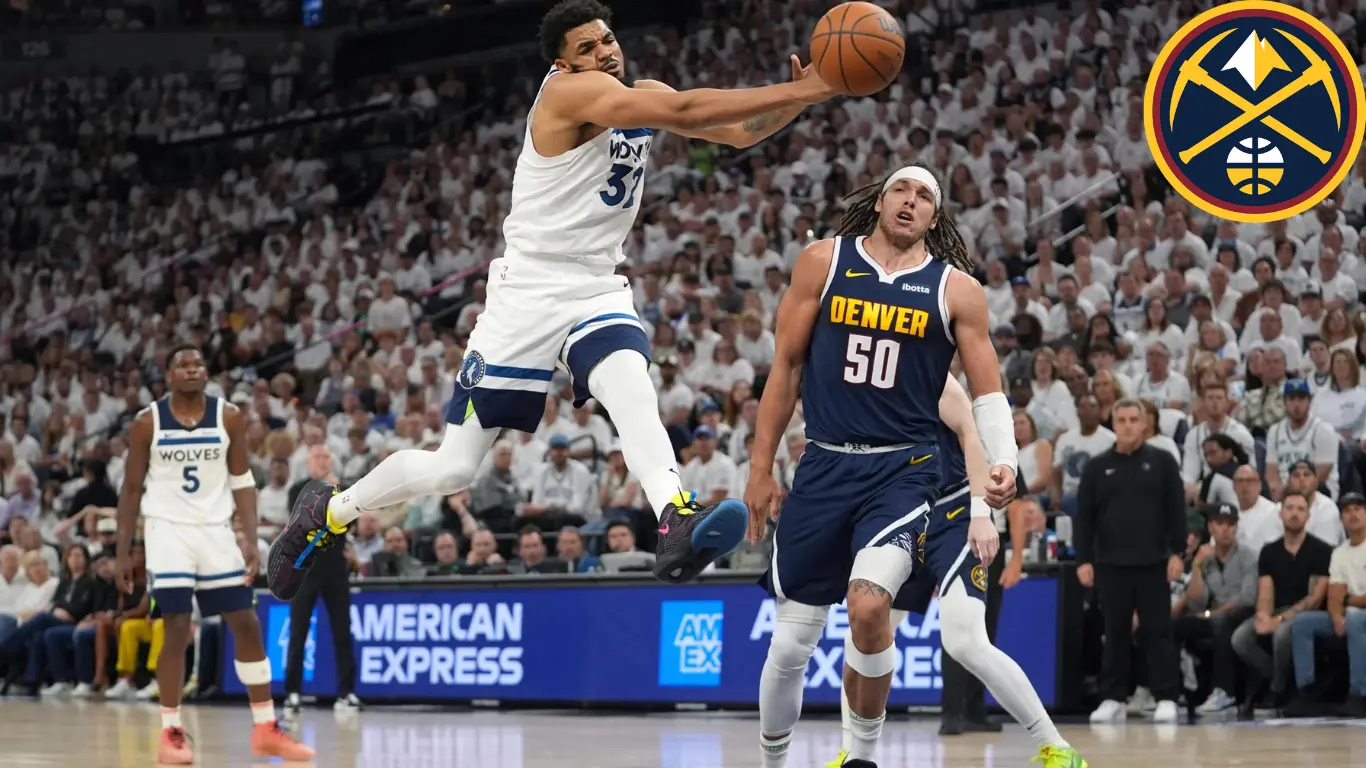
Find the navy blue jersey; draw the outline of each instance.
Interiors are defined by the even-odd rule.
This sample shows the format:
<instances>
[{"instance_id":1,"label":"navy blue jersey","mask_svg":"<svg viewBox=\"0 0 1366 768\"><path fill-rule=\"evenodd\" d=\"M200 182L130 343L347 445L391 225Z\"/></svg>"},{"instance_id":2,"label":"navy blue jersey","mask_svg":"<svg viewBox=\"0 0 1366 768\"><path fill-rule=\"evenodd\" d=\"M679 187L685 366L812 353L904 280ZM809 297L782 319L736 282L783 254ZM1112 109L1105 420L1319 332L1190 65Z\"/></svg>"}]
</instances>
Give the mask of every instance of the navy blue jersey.
<instances>
[{"instance_id":1,"label":"navy blue jersey","mask_svg":"<svg viewBox=\"0 0 1366 768\"><path fill-rule=\"evenodd\" d=\"M956 488L967 481L965 455L959 438L955 432L947 426L941 424L939 440L940 462L940 489Z\"/></svg>"},{"instance_id":2,"label":"navy blue jersey","mask_svg":"<svg viewBox=\"0 0 1366 768\"><path fill-rule=\"evenodd\" d=\"M931 257L917 267L888 274L862 250L862 238L836 238L831 269L808 347L802 381L802 392L807 438L824 443L881 446L936 443L939 439L938 405L956 348L948 326L945 288L951 267Z\"/></svg>"}]
</instances>

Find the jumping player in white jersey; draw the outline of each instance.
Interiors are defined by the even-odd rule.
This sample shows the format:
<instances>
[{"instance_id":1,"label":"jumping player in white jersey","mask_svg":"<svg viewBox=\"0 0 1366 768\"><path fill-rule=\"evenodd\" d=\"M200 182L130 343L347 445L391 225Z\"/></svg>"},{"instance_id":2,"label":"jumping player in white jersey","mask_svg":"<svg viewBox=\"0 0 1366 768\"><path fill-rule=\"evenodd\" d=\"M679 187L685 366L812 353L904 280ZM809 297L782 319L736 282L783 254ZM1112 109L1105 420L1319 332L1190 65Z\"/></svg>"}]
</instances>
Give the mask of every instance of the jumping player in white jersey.
<instances>
[{"instance_id":1,"label":"jumping player in white jersey","mask_svg":"<svg viewBox=\"0 0 1366 768\"><path fill-rule=\"evenodd\" d=\"M197 598L202 616L221 615L236 639L236 672L248 690L254 725L249 744L254 755L310 761L315 751L291 739L278 725L270 690L272 676L254 606L254 594L250 586L258 571L256 489L247 458L245 417L235 406L203 393L207 375L202 353L190 344L174 347L166 357L166 378L170 394L141 411L131 425L124 483L117 511L117 583L120 590L131 594L133 570L131 547L140 510L146 520L145 547L151 592L165 620L165 636L157 667L163 726L158 752L159 764L192 764L195 758L181 721L180 702L193 605ZM232 524L234 510L247 542L239 549Z\"/></svg>"},{"instance_id":2,"label":"jumping player in white jersey","mask_svg":"<svg viewBox=\"0 0 1366 768\"><path fill-rule=\"evenodd\" d=\"M592 397L605 406L617 427L628 467L638 479L660 522L655 576L670 582L688 581L740 543L748 516L742 502L730 499L704 510L682 486L669 437L659 418L657 395L648 374L650 343L637 316L628 280L616 273L644 188L643 179L654 131L661 130L733 146L747 146L769 136L795 118L804 107L829 99L834 91L792 57L793 82L739 90L698 89L678 92L658 81L628 81L623 53L610 26L610 11L595 0L564 0L546 14L539 30L543 56L553 64L532 107L513 182L511 208L504 223L506 253L490 266L487 305L472 333L446 417L449 426L437 451L400 450L344 492L322 482L305 487L269 556L268 575L273 593L286 599L296 591L317 547L330 545L359 514L429 493L450 494L466 487L502 428L534 431L556 367L569 371L578 405Z\"/></svg>"}]
</instances>

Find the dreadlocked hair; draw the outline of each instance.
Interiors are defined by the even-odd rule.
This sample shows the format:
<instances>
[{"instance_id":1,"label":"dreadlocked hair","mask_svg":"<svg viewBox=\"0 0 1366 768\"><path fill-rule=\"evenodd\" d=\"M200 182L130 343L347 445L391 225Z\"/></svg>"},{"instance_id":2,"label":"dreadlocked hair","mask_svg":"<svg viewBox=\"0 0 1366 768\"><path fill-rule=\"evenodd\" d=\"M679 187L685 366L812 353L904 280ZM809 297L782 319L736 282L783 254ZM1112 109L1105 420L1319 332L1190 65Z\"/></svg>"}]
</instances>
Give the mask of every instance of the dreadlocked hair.
<instances>
[{"instance_id":1,"label":"dreadlocked hair","mask_svg":"<svg viewBox=\"0 0 1366 768\"><path fill-rule=\"evenodd\" d=\"M926 232L924 239L925 245L930 255L968 274L973 274L977 268L969 253L967 246L951 217L944 214L942 209L936 212L934 227ZM875 231L880 216L876 208L886 178L855 190L845 197L849 204L836 231L838 236L868 236ZM917 162L916 166L930 170Z\"/></svg>"}]
</instances>

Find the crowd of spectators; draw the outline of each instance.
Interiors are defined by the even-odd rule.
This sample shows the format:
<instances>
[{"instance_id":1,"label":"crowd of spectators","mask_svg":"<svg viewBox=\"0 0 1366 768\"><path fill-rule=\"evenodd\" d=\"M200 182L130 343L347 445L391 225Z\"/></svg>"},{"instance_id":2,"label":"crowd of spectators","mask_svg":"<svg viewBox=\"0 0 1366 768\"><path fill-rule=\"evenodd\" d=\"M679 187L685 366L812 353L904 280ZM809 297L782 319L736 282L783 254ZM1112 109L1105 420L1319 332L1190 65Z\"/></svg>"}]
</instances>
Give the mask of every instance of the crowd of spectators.
<instances>
[{"instance_id":1,"label":"crowd of spectators","mask_svg":"<svg viewBox=\"0 0 1366 768\"><path fill-rule=\"evenodd\" d=\"M1366 585L1346 565L1366 566L1365 524L1336 506L1366 470L1366 316L1360 303L1366 276L1366 160L1323 205L1283 222L1252 225L1215 220L1169 191L1150 159L1141 114L1145 76L1164 39L1208 3L1086 0L1058 13L967 14L959 2L888 1L913 38L904 75L883 94L811 109L775 139L739 153L665 134L656 138L641 216L626 245L638 312L651 337L662 417L675 443L685 481L705 502L743 492L759 396L774 354L773 317L796 254L837 225L847 194L907 162L924 162L945 180L945 203L982 268L1004 381L1015 406L1026 548L1012 554L1005 581L1014 584L1024 563L1069 556L1072 500L1086 460L1111 446L1110 409L1126 395L1146 401L1152 442L1180 461L1192 511L1186 576L1173 587L1173 611L1187 627L1188 702L1207 714L1256 703L1263 688L1287 698L1298 681L1311 701L1340 680L1313 674L1315 638L1350 634L1353 659L1362 655ZM461 133L437 132L386 167L375 194L352 205L329 186L327 164L280 141L266 163L219 167L207 183L172 191L141 181L141 154L124 149L141 134L170 139L188 114L213 117L240 106L232 49L216 51L208 79L173 70L154 76L31 83L2 102L25 132L0 152L0 180L19 179L0 206L0 226L29 257L0 264L0 331L7 363L0 387L0 514L23 574L7 566L0 616L77 615L40 591L53 579L80 580L69 552L87 551L98 573L126 450L121 428L164 389L161 364L171 343L190 339L205 348L213 376L209 391L245 408L264 538L279 530L299 483L316 476L351 483L396 449L435 447L466 340L486 297L479 269L499 253L514 164L540 72L516 80L478 122ZM597 404L571 408L567 377L557 376L535 433L507 432L467 490L362 515L346 547L355 578L647 571L655 522ZM659 30L624 43L632 73L684 87L728 87L780 79L824 5L814 0L711 2L687 31ZM255 100L295 108L318 82L299 61L260 83ZM376 89L420 110L464 102L459 79ZM1305 532L1336 552L1291 584L1274 549L1298 548ZM1355 50L1362 12L1332 0L1306 4ZM805 446L799 410L779 451L778 473L787 484ZM767 548L747 545L719 565L734 569L763 568ZM1141 715L1152 698L1138 685L1128 710ZM76 192L52 196L54 178Z\"/></svg>"}]
</instances>

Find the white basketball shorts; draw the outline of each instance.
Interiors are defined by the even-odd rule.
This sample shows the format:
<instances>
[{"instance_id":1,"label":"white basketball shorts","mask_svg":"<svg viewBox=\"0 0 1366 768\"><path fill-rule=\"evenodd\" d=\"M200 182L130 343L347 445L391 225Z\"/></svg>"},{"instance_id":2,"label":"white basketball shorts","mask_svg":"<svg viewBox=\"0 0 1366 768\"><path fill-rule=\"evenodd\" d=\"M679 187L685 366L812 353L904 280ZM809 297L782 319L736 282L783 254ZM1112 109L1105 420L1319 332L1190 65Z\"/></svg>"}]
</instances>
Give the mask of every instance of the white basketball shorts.
<instances>
[{"instance_id":1,"label":"white basketball shorts","mask_svg":"<svg viewBox=\"0 0 1366 768\"><path fill-rule=\"evenodd\" d=\"M515 254L494 261L490 266L485 309L476 322L446 415L448 423L460 424L474 412L484 428L510 428L533 433L544 411L546 395L556 368L569 372L572 380L576 407L589 398L588 377L595 365L613 352L624 349L639 351L648 365L651 346L634 308L633 296L627 278L572 262L537 261Z\"/></svg>"},{"instance_id":2,"label":"white basketball shorts","mask_svg":"<svg viewBox=\"0 0 1366 768\"><path fill-rule=\"evenodd\" d=\"M201 614L208 616L251 607L254 592L246 586L245 561L237 544L235 534L229 523L214 525L179 523L160 518L146 518L145 530L146 565L154 598L164 614L191 613L193 596L198 593Z\"/></svg>"}]
</instances>

